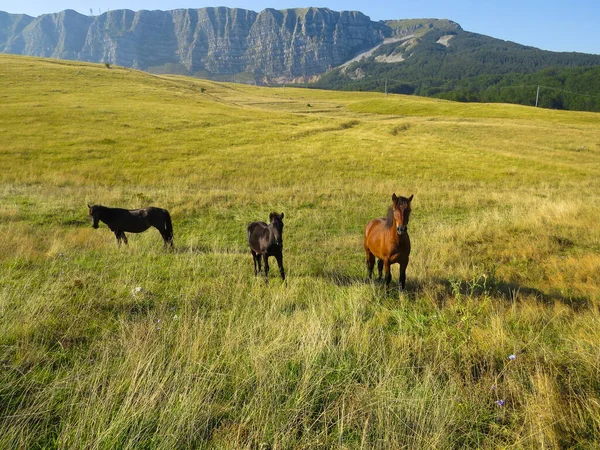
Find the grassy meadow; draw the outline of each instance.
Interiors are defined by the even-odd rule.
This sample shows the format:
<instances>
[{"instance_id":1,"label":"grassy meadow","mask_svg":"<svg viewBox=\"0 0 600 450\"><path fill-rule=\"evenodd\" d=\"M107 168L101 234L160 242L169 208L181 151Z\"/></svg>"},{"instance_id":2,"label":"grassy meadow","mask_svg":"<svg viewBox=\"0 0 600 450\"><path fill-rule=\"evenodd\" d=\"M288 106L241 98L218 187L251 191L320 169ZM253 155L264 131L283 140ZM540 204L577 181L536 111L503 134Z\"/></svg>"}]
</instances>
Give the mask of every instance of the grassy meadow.
<instances>
[{"instance_id":1,"label":"grassy meadow","mask_svg":"<svg viewBox=\"0 0 600 450\"><path fill-rule=\"evenodd\" d=\"M500 104L459 104L440 100L392 95L246 86L173 76L157 76L117 67L0 54L0 448L147 449L310 449L599 448L600 432L600 114L556 111ZM366 280L362 234L366 222L387 212L393 194L414 196L409 231L413 247L405 292L397 291L398 267L394 266L392 291ZM169 209L174 223L175 251L165 251L157 230L129 236L129 246L120 248L105 224L93 230L85 203L131 208L153 205ZM284 249L287 283L282 283L273 258L269 284L255 277L244 230L250 221L267 220L271 211L285 212Z\"/></svg>"}]
</instances>

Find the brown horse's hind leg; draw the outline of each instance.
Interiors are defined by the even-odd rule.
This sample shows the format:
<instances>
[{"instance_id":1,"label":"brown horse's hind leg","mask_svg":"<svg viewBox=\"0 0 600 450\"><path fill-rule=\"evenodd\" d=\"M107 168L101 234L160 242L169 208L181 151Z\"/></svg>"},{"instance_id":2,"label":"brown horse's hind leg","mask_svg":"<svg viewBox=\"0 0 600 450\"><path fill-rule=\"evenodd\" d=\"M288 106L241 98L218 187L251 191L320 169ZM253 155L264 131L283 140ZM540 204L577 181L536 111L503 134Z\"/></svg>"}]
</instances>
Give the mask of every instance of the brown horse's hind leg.
<instances>
[{"instance_id":1,"label":"brown horse's hind leg","mask_svg":"<svg viewBox=\"0 0 600 450\"><path fill-rule=\"evenodd\" d=\"M384 261L380 259L377 261L378 271L378 280L381 281L382 277Z\"/></svg>"},{"instance_id":2,"label":"brown horse's hind leg","mask_svg":"<svg viewBox=\"0 0 600 450\"><path fill-rule=\"evenodd\" d=\"M375 256L368 250L366 250L366 262L368 273L368 279L372 279L373 272L375 264Z\"/></svg>"},{"instance_id":3,"label":"brown horse's hind leg","mask_svg":"<svg viewBox=\"0 0 600 450\"><path fill-rule=\"evenodd\" d=\"M391 264L389 260L390 259L385 258L383 262L384 263L385 279L386 288L389 288L392 277L390 267L391 269Z\"/></svg>"}]
</instances>

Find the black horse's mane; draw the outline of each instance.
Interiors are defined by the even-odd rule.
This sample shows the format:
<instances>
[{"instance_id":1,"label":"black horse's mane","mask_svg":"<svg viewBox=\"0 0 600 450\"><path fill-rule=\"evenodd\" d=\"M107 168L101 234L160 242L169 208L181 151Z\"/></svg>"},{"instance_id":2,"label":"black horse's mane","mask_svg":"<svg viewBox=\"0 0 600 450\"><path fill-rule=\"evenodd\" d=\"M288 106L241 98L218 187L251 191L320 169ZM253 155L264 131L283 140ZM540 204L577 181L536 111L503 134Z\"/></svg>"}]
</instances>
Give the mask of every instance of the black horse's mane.
<instances>
[{"instance_id":1,"label":"black horse's mane","mask_svg":"<svg viewBox=\"0 0 600 450\"><path fill-rule=\"evenodd\" d=\"M93 208L99 211L99 218L109 220L114 217L116 213L117 213L124 210L121 208L114 208L101 205L94 205Z\"/></svg>"}]
</instances>

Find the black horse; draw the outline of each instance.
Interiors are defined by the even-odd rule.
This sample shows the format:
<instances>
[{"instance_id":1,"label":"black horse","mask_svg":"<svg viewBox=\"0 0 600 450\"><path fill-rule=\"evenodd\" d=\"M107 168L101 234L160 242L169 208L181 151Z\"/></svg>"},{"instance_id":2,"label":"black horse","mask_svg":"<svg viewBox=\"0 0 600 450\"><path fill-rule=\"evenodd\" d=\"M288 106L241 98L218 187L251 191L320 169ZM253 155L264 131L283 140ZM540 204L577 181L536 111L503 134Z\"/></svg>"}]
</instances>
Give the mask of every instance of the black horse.
<instances>
[{"instance_id":1,"label":"black horse","mask_svg":"<svg viewBox=\"0 0 600 450\"><path fill-rule=\"evenodd\" d=\"M247 228L247 237L254 263L254 267L255 277L261 270L261 257L263 258L265 269L265 275L267 282L269 269L268 256L274 256L277 261L282 279L285 280L285 276L282 253L283 247L283 239L282 237L284 224L283 223L284 213L278 214L274 212L269 215L270 225L263 222L254 222L249 224Z\"/></svg>"},{"instance_id":2,"label":"black horse","mask_svg":"<svg viewBox=\"0 0 600 450\"><path fill-rule=\"evenodd\" d=\"M125 232L139 233L145 231L152 226L158 229L163 238L165 249L169 243L173 248L173 231L172 224L169 212L164 209L155 207L133 210L128 210L120 208L112 208L99 205L88 205L89 213L91 218L93 228L97 229L99 220L103 222L115 233L119 247L122 239L127 246L128 242Z\"/></svg>"}]
</instances>

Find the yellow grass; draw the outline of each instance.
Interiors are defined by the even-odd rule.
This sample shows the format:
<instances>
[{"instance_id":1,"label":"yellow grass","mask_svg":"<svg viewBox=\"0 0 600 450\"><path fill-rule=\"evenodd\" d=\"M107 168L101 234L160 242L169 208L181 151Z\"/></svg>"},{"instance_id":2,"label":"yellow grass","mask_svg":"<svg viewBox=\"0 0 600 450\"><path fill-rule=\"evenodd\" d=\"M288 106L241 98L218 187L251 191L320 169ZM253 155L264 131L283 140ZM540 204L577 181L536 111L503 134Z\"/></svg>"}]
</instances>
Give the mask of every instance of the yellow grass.
<instances>
[{"instance_id":1,"label":"yellow grass","mask_svg":"<svg viewBox=\"0 0 600 450\"><path fill-rule=\"evenodd\" d=\"M0 448L595 448L600 446L600 312L600 127L597 114L545 110L509 105L463 104L405 96L236 85L80 63L0 55L0 385ZM368 220L385 214L393 194L415 195L409 230L413 247L405 292L385 292L381 284L367 282L361 235ZM165 253L157 230L129 236L129 248L119 248L106 226L91 229L86 203L132 208L153 205L167 208L173 216L176 250ZM255 278L244 232L248 222L267 219L271 211L285 212L285 264L289 282L283 285L273 269L269 285Z\"/></svg>"}]
</instances>

